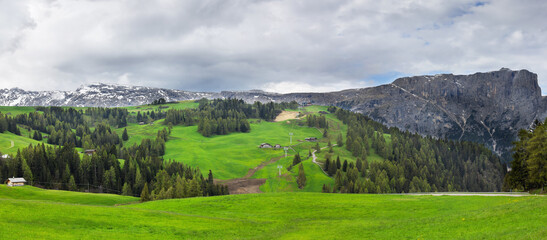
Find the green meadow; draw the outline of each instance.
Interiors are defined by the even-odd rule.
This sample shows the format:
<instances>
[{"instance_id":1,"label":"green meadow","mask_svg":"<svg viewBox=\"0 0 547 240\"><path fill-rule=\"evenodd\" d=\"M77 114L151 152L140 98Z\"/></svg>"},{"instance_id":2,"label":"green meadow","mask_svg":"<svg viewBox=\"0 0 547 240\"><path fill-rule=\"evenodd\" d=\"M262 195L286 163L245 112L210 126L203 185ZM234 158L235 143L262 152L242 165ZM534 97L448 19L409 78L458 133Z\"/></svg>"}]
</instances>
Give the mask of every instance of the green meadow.
<instances>
[{"instance_id":1,"label":"green meadow","mask_svg":"<svg viewBox=\"0 0 547 240\"><path fill-rule=\"evenodd\" d=\"M0 135L0 153L5 154L14 154L18 152L16 151L20 148L28 147L30 144L35 145L43 143L27 137L24 136L26 135L20 136L16 135L12 133L6 132L1 134Z\"/></svg>"},{"instance_id":2,"label":"green meadow","mask_svg":"<svg viewBox=\"0 0 547 240\"><path fill-rule=\"evenodd\" d=\"M299 144L298 140L303 140L307 137L319 137L321 134L317 129L297 126L295 122L271 122L252 120L250 133L234 133L227 135L214 136L209 138L204 137L197 132L197 126L185 127L174 127L170 136L169 140L166 144L166 150L165 159L175 159L191 166L199 166L203 173L207 173L210 168L215 175L215 178L222 179L240 178L246 175L249 170L272 158L284 155L284 150L264 149L258 148L261 143L279 144L282 146L290 146L289 132L293 132L293 144ZM304 146L295 147L297 150L291 149L289 154L293 154ZM303 145L310 147L310 143L304 143Z\"/></svg>"},{"instance_id":3,"label":"green meadow","mask_svg":"<svg viewBox=\"0 0 547 240\"><path fill-rule=\"evenodd\" d=\"M90 194L36 189L31 187L8 188L3 186L0 190L0 239L7 239L301 239L544 239L547 234L547 201L545 197L535 196L519 197L491 196L439 196L347 194L295 193L269 193L167 200L130 204L136 198L102 194Z\"/></svg>"}]
</instances>

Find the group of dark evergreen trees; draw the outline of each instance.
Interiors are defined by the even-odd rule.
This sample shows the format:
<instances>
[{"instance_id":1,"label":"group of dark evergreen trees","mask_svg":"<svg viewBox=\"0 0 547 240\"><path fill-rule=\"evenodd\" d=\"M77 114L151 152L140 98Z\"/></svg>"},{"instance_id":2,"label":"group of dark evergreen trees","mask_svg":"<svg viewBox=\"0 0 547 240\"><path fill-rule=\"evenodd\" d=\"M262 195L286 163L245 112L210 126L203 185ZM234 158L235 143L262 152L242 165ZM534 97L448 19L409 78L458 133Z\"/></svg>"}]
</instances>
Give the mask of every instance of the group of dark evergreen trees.
<instances>
[{"instance_id":1,"label":"group of dark evergreen trees","mask_svg":"<svg viewBox=\"0 0 547 240\"><path fill-rule=\"evenodd\" d=\"M21 134L19 129L17 126L17 121L13 118L7 115L0 113L0 133L7 131L13 133L17 135L19 135Z\"/></svg>"},{"instance_id":2,"label":"group of dark evergreen trees","mask_svg":"<svg viewBox=\"0 0 547 240\"><path fill-rule=\"evenodd\" d=\"M196 109L184 109L180 110L172 109L166 112L164 125L178 125L191 126L197 123L198 127L198 132L207 137L215 135L225 135L234 132L248 132L251 130L248 118L257 118L269 121L273 120L283 109L288 108L295 109L299 106L296 102L276 104L272 102L267 104L263 104L259 102L252 104L246 104L243 100L233 99L216 99L211 101L204 99L198 101L200 106Z\"/></svg>"},{"instance_id":3,"label":"group of dark evergreen trees","mask_svg":"<svg viewBox=\"0 0 547 240\"><path fill-rule=\"evenodd\" d=\"M547 118L543 123L536 120L530 130L520 130L518 134L519 141L514 142L513 155L513 159L511 163L511 171L509 171L504 180L504 190L529 190L537 188L541 188L543 192L547 181L547 124L546 126Z\"/></svg>"},{"instance_id":4,"label":"group of dark evergreen trees","mask_svg":"<svg viewBox=\"0 0 547 240\"><path fill-rule=\"evenodd\" d=\"M318 116L316 115L307 115L306 118L306 124L308 127L323 128L328 129L328 121L327 121L325 116L323 115Z\"/></svg>"},{"instance_id":5,"label":"group of dark evergreen trees","mask_svg":"<svg viewBox=\"0 0 547 240\"><path fill-rule=\"evenodd\" d=\"M355 164L327 159L324 166L325 171L335 178L335 186L324 186L324 191L333 192L364 193L389 193L443 191L500 191L505 170L497 156L481 145L475 143L440 140L400 131L396 128L389 128L363 115L332 107L328 110L334 112L337 117L348 125L347 136L345 147L358 159ZM386 160L368 164L367 157L372 150ZM390 135L391 144L387 141L384 133Z\"/></svg>"}]
</instances>

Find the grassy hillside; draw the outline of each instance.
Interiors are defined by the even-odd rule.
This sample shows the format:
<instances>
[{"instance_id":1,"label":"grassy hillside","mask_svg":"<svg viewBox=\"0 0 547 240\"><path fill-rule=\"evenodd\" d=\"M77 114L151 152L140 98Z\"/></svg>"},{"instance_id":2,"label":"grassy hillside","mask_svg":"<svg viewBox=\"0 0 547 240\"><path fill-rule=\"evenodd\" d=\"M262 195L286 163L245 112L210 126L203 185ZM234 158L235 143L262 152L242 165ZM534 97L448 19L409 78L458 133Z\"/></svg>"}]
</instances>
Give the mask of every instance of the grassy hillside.
<instances>
[{"instance_id":1,"label":"grassy hillside","mask_svg":"<svg viewBox=\"0 0 547 240\"><path fill-rule=\"evenodd\" d=\"M547 233L544 223L547 221L547 200L543 197L518 197L442 196L381 195L322 194L316 193L285 193L227 196L158 201L120 206L96 206L101 200L90 200L92 205L71 204L64 201L38 200L27 200L27 193L7 199L0 195L0 212L3 219L0 223L0 239L35 239L39 238L70 239L96 239L100 238L117 239L321 239L521 239L542 239ZM53 191L60 196L73 193ZM28 191L24 188L14 188L14 191ZM102 197L102 195L90 195L89 198ZM74 197L67 195L67 200Z\"/></svg>"},{"instance_id":2,"label":"grassy hillside","mask_svg":"<svg viewBox=\"0 0 547 240\"><path fill-rule=\"evenodd\" d=\"M9 114L13 116L21 114L23 114L36 111L37 110L33 107L29 107L11 106L0 106L0 112L4 114Z\"/></svg>"},{"instance_id":3,"label":"grassy hillside","mask_svg":"<svg viewBox=\"0 0 547 240\"><path fill-rule=\"evenodd\" d=\"M8 187L3 184L0 187L0 199L5 200L9 199L16 200L37 200L47 202L70 203L74 204L99 205L112 206L116 204L124 204L139 201L139 199L134 197L123 196L112 194L99 194L51 190L46 190L30 186L18 187Z\"/></svg>"},{"instance_id":4,"label":"grassy hillside","mask_svg":"<svg viewBox=\"0 0 547 240\"><path fill-rule=\"evenodd\" d=\"M257 148L261 143L280 144L283 146L289 146L289 132L293 132L293 144L299 143L296 140L302 140L307 137L318 137L322 134L314 128L298 127L295 123L277 122L278 123L254 120L251 124L251 133L234 133L227 135L214 136L209 138L204 137L197 132L197 126L187 127L177 127L173 128L170 139L166 144L166 152L165 159L176 159L192 166L199 166L204 173L210 169L215 173L215 178L222 179L226 179L242 177L247 173L249 169L255 167L272 158L280 156L284 154L283 150L263 149ZM304 144L310 148L311 144Z\"/></svg>"},{"instance_id":5,"label":"grassy hillside","mask_svg":"<svg viewBox=\"0 0 547 240\"><path fill-rule=\"evenodd\" d=\"M6 132L0 134L0 152L3 154L15 154L19 148L29 147L29 144L37 145L35 144L41 144L42 142L26 137L24 136L26 135L20 136L16 135L12 133L10 133L6 131Z\"/></svg>"}]
</instances>

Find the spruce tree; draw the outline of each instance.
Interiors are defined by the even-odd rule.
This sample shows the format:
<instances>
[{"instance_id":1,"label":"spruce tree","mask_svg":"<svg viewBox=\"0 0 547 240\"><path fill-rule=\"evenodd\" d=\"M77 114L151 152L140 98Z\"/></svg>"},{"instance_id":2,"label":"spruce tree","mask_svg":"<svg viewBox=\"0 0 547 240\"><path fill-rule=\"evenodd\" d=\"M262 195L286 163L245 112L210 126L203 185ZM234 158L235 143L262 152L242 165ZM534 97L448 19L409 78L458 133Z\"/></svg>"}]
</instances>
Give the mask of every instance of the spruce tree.
<instances>
[{"instance_id":1,"label":"spruce tree","mask_svg":"<svg viewBox=\"0 0 547 240\"><path fill-rule=\"evenodd\" d=\"M78 189L77 184L76 186L75 180L73 175L71 175L70 178L68 185L68 190L71 191L77 191Z\"/></svg>"},{"instance_id":2,"label":"spruce tree","mask_svg":"<svg viewBox=\"0 0 547 240\"><path fill-rule=\"evenodd\" d=\"M298 152L294 157L293 160L292 165L294 166L300 163L301 162L301 158Z\"/></svg>"},{"instance_id":3,"label":"spruce tree","mask_svg":"<svg viewBox=\"0 0 547 240\"><path fill-rule=\"evenodd\" d=\"M150 194L148 188L148 183L145 183L142 191L140 196L140 200L141 202L145 202L150 200Z\"/></svg>"},{"instance_id":4,"label":"spruce tree","mask_svg":"<svg viewBox=\"0 0 547 240\"><path fill-rule=\"evenodd\" d=\"M125 129L124 127L124 131L122 135L122 139L123 141L127 141L129 138L127 131L126 127Z\"/></svg>"},{"instance_id":5,"label":"spruce tree","mask_svg":"<svg viewBox=\"0 0 547 240\"><path fill-rule=\"evenodd\" d=\"M304 187L306 184L306 177L302 163L299 166L298 173L297 182L300 189L304 188Z\"/></svg>"},{"instance_id":6,"label":"spruce tree","mask_svg":"<svg viewBox=\"0 0 547 240\"><path fill-rule=\"evenodd\" d=\"M122 188L122 195L128 196L132 196L132 194L131 185L126 182L125 182Z\"/></svg>"},{"instance_id":7,"label":"spruce tree","mask_svg":"<svg viewBox=\"0 0 547 240\"><path fill-rule=\"evenodd\" d=\"M343 147L344 143L343 139L342 134L339 134L337 138L337 146L339 147Z\"/></svg>"}]
</instances>

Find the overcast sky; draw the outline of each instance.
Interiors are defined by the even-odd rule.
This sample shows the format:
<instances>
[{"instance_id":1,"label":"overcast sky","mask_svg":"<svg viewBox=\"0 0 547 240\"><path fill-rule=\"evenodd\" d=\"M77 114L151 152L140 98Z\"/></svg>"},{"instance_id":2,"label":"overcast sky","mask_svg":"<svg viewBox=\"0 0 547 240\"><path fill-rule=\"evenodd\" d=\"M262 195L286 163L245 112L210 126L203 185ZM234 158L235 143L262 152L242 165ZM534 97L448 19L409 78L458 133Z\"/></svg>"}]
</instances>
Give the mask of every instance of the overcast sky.
<instances>
[{"instance_id":1,"label":"overcast sky","mask_svg":"<svg viewBox=\"0 0 547 240\"><path fill-rule=\"evenodd\" d=\"M470 74L475 72L497 70L503 67L528 70L537 73L544 96L547 91L547 1L446 1L402 0L384 1L374 0L352 1L289 0L285 1L210 0L182 1L123 0L85 1L68 0L48 1L0 0L0 88L18 87L29 90L73 90L84 84L100 82L202 91L239 90L258 89L280 92L327 91L373 86L393 81L396 77L440 73Z\"/></svg>"}]
</instances>

